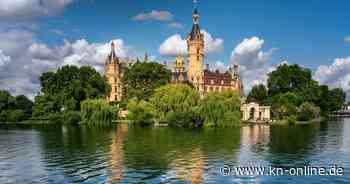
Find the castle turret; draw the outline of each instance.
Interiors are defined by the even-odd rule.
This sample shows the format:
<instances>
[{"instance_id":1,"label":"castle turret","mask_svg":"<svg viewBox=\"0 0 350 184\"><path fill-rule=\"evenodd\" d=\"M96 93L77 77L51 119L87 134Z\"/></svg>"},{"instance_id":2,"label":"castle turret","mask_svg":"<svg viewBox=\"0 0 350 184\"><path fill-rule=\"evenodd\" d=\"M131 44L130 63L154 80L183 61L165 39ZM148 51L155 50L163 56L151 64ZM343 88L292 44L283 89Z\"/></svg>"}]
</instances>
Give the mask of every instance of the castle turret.
<instances>
[{"instance_id":1,"label":"castle turret","mask_svg":"<svg viewBox=\"0 0 350 184\"><path fill-rule=\"evenodd\" d=\"M188 69L188 79L199 92L201 96L202 95L204 94L204 74L203 70L204 50L204 36L201 32L199 24L199 21L200 17L197 9L195 9L192 16L193 18L193 24L192 29L188 36L187 40L188 52L188 60L189 64Z\"/></svg>"},{"instance_id":2,"label":"castle turret","mask_svg":"<svg viewBox=\"0 0 350 184\"><path fill-rule=\"evenodd\" d=\"M145 53L144 60L144 62L148 62L149 58L148 60L148 55L149 54Z\"/></svg>"},{"instance_id":3,"label":"castle turret","mask_svg":"<svg viewBox=\"0 0 350 184\"><path fill-rule=\"evenodd\" d=\"M119 57L116 56L115 49L115 45L112 41L111 46L111 51L107 58L107 59L105 63L105 72L106 82L110 85L111 89L111 90L107 95L107 99L109 102L120 101L122 97L122 84L121 79L123 74L122 73L122 64Z\"/></svg>"},{"instance_id":4,"label":"castle turret","mask_svg":"<svg viewBox=\"0 0 350 184\"><path fill-rule=\"evenodd\" d=\"M175 72L183 72L185 71L184 60L183 56L182 55L178 55L176 58L175 62L174 71Z\"/></svg>"}]
</instances>

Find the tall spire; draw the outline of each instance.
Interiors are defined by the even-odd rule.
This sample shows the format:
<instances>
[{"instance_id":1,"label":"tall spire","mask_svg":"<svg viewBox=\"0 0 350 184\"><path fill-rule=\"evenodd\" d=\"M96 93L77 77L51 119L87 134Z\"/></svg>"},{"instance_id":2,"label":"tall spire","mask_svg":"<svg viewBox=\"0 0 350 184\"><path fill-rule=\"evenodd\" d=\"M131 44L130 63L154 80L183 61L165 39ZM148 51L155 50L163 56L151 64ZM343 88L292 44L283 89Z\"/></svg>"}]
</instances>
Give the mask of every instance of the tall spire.
<instances>
[{"instance_id":1,"label":"tall spire","mask_svg":"<svg viewBox=\"0 0 350 184\"><path fill-rule=\"evenodd\" d=\"M148 55L146 51L144 58L144 62L148 62Z\"/></svg>"},{"instance_id":2,"label":"tall spire","mask_svg":"<svg viewBox=\"0 0 350 184\"><path fill-rule=\"evenodd\" d=\"M194 5L193 18L193 24L199 24L199 16L197 6L198 1L197 0L193 0Z\"/></svg>"},{"instance_id":3,"label":"tall spire","mask_svg":"<svg viewBox=\"0 0 350 184\"><path fill-rule=\"evenodd\" d=\"M194 8L192 16L193 22L193 24L191 32L189 36L190 39L192 40L199 39L201 34L200 30L199 21L200 18L197 7L197 0L194 0Z\"/></svg>"},{"instance_id":4,"label":"tall spire","mask_svg":"<svg viewBox=\"0 0 350 184\"><path fill-rule=\"evenodd\" d=\"M115 61L113 60L117 58L115 52L115 45L113 41L111 43L111 52L109 58L110 56L111 61Z\"/></svg>"}]
</instances>

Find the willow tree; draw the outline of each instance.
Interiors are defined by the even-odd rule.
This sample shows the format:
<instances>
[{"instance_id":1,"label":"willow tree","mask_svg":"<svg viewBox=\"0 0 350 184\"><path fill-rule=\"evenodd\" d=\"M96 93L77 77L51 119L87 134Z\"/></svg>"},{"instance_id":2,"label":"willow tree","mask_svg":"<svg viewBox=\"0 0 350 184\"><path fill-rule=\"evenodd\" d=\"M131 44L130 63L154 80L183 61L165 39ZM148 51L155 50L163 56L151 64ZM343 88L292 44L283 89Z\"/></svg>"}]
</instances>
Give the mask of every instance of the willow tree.
<instances>
[{"instance_id":1,"label":"willow tree","mask_svg":"<svg viewBox=\"0 0 350 184\"><path fill-rule=\"evenodd\" d=\"M204 125L207 126L224 127L239 124L240 120L240 96L235 92L226 91L228 92L214 93L208 93L200 102L199 108L199 112L200 116L204 119Z\"/></svg>"},{"instance_id":2,"label":"willow tree","mask_svg":"<svg viewBox=\"0 0 350 184\"><path fill-rule=\"evenodd\" d=\"M100 99L87 99L81 103L81 113L82 123L85 124L83 123L90 125L109 125L113 122L112 121L117 119L118 111L118 107L116 106L111 106L106 100Z\"/></svg>"},{"instance_id":3,"label":"willow tree","mask_svg":"<svg viewBox=\"0 0 350 184\"><path fill-rule=\"evenodd\" d=\"M199 102L200 97L196 90L188 85L184 84L169 84L164 86L157 88L154 93L149 100L149 101L154 107L156 111L156 118L160 121L166 121L167 116L171 112L185 112L194 111Z\"/></svg>"}]
</instances>

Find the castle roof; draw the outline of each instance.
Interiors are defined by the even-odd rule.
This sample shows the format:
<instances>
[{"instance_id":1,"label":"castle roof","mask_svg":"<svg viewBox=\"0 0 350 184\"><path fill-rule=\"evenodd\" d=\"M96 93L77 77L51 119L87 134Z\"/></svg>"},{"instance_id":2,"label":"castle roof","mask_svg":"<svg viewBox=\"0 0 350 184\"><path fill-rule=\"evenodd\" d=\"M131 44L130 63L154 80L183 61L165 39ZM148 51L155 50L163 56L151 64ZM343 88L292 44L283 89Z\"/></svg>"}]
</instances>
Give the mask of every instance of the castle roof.
<instances>
[{"instance_id":1,"label":"castle roof","mask_svg":"<svg viewBox=\"0 0 350 184\"><path fill-rule=\"evenodd\" d=\"M193 25L191 31L189 35L189 39L193 40L198 39L200 38L201 34L199 23L199 16L198 11L196 8L193 13Z\"/></svg>"},{"instance_id":2,"label":"castle roof","mask_svg":"<svg viewBox=\"0 0 350 184\"><path fill-rule=\"evenodd\" d=\"M214 72L206 69L205 71L204 69L204 81L205 85L221 85L230 86L232 81L234 80L229 72L221 73L218 70ZM211 83L212 82L214 83Z\"/></svg>"}]
</instances>

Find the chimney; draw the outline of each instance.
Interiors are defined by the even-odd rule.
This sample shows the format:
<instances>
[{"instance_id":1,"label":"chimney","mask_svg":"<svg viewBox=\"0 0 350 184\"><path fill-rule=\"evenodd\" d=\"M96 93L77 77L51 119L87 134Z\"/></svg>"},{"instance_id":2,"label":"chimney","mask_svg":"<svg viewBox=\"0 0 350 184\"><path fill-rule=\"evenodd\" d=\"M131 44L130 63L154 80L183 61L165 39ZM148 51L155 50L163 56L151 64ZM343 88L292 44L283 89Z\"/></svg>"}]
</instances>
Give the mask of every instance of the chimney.
<instances>
[{"instance_id":1,"label":"chimney","mask_svg":"<svg viewBox=\"0 0 350 184\"><path fill-rule=\"evenodd\" d=\"M209 72L210 68L209 64L206 64L206 70L208 70Z\"/></svg>"}]
</instances>

